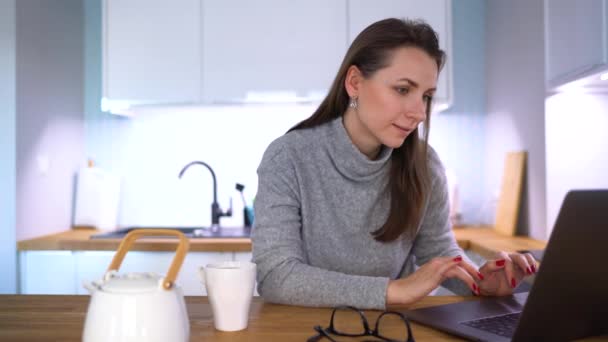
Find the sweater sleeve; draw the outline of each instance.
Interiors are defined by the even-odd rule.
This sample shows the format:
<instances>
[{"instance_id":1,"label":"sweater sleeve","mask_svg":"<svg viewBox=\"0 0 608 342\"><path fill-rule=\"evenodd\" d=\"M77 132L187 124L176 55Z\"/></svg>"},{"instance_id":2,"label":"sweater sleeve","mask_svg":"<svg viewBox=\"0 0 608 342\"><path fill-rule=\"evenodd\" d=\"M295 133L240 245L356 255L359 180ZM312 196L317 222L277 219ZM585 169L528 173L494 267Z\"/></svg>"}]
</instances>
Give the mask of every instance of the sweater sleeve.
<instances>
[{"instance_id":1,"label":"sweater sleeve","mask_svg":"<svg viewBox=\"0 0 608 342\"><path fill-rule=\"evenodd\" d=\"M258 291L266 301L283 304L322 307L331 307L341 305L349 305L364 309L384 309L389 278L352 275L327 270L309 265L302 241L301 234L302 227L301 208L298 181L293 163L291 163L283 146L273 143L266 152L258 170L259 183L254 205L255 217L253 233L253 260L257 265Z\"/></svg>"},{"instance_id":2,"label":"sweater sleeve","mask_svg":"<svg viewBox=\"0 0 608 342\"><path fill-rule=\"evenodd\" d=\"M430 159L429 165L432 177L432 182L430 196L418 233L414 242L413 251L418 266L422 266L433 258L443 256L462 256L464 260L475 266L478 266L470 260L464 252L458 245L455 238L449 218L449 205L447 183L444 169L438 157L434 151L429 149ZM471 291L466 284L459 279L447 279L442 285L458 295L472 295Z\"/></svg>"}]
</instances>

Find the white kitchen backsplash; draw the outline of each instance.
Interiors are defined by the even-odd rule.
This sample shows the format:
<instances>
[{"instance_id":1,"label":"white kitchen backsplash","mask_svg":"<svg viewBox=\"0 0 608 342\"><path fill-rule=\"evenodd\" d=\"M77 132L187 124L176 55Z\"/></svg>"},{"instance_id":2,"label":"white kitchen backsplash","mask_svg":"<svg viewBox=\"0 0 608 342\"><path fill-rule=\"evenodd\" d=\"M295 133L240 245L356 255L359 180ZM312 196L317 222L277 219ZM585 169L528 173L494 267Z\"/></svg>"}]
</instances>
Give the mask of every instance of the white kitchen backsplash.
<instances>
[{"instance_id":1,"label":"white kitchen backsplash","mask_svg":"<svg viewBox=\"0 0 608 342\"><path fill-rule=\"evenodd\" d=\"M218 201L222 209L227 209L232 196L234 217L221 219L222 226L240 226L243 222L241 197L234 187L237 182L245 185L245 198L250 206L257 189L257 168L267 146L294 125L309 116L316 107L311 105L253 105L249 106L205 107L194 108L182 107L138 109L134 118L117 120L111 134L120 136L119 145L114 141L112 146L93 149L101 152L101 156L89 156L99 159L100 168L106 165L122 176L123 187L119 222L119 226L194 226L209 225L213 188L211 173L202 165L194 165L179 179L178 174L187 163L197 160L203 161L212 167L217 177ZM110 143L111 135L99 140L95 144Z\"/></svg>"},{"instance_id":2,"label":"white kitchen backsplash","mask_svg":"<svg viewBox=\"0 0 608 342\"><path fill-rule=\"evenodd\" d=\"M244 193L247 204L251 205L257 190L257 168L268 145L297 123L306 118L316 109L316 105L250 105L246 106L206 107L191 108L183 107L148 108L137 110L135 116L130 118L117 117L106 113L102 120L89 120L87 156L94 159L99 167L120 176L122 180L119 226L208 226L211 222L210 207L212 202L213 186L211 174L205 167L198 165L191 166L179 180L178 175L181 169L191 161L199 160L209 164L216 174L218 185L218 201L222 209L227 210L232 196L233 208L233 217L220 218L222 226L241 226L243 222L243 205L240 195L235 188L236 182L245 185ZM469 222L478 218L469 213L478 206L474 200L481 190L475 183L481 161L475 158L476 154L471 152L483 146L480 135L472 135L465 139L456 139L455 134L463 129L475 130L484 123L477 116L451 113L434 117L431 142L447 167L452 170L459 180L458 212ZM463 154L462 149L470 152Z\"/></svg>"}]
</instances>

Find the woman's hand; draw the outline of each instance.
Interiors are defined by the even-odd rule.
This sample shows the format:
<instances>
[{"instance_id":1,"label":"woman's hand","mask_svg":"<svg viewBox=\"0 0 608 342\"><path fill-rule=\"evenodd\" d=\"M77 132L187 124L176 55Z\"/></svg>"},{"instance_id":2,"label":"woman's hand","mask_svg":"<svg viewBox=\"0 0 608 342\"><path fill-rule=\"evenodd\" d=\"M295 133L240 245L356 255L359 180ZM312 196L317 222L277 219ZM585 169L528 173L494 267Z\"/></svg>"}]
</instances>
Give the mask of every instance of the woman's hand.
<instances>
[{"instance_id":1,"label":"woman's hand","mask_svg":"<svg viewBox=\"0 0 608 342\"><path fill-rule=\"evenodd\" d=\"M537 272L538 267L537 263L532 255L528 253L523 254L517 253L513 253L499 252L496 259L487 261L480 269L480 273L482 274L484 279L479 282L479 286L481 295L490 296L500 296L512 294L515 288L521 283L524 278Z\"/></svg>"},{"instance_id":2,"label":"woman's hand","mask_svg":"<svg viewBox=\"0 0 608 342\"><path fill-rule=\"evenodd\" d=\"M422 266L408 277L390 281L387 289L386 304L411 304L423 298L440 285L445 280L449 278L459 278L468 285L474 293L479 294L479 290L475 282L480 280L481 276L475 267L466 262L459 256L456 257L438 257L433 259Z\"/></svg>"}]
</instances>

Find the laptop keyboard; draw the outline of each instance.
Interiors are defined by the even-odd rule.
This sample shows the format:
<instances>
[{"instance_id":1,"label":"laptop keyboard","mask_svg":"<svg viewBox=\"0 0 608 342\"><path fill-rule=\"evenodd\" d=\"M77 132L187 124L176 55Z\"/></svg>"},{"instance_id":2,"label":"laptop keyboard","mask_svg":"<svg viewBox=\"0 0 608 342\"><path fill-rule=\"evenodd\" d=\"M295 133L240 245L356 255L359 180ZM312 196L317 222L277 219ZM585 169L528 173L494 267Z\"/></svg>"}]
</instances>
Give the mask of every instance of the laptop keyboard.
<instances>
[{"instance_id":1,"label":"laptop keyboard","mask_svg":"<svg viewBox=\"0 0 608 342\"><path fill-rule=\"evenodd\" d=\"M479 319L469 321L461 322L461 324L508 338L512 337L518 322L521 312L517 312L519 313L514 313L497 316L490 317Z\"/></svg>"}]
</instances>

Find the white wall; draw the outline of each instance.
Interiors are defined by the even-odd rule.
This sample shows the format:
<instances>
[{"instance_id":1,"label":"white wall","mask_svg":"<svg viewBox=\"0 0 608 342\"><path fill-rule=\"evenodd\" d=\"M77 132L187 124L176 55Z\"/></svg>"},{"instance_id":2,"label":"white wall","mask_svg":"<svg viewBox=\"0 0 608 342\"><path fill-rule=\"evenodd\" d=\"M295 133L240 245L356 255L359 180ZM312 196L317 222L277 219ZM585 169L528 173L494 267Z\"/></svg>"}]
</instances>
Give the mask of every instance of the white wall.
<instances>
[{"instance_id":1,"label":"white wall","mask_svg":"<svg viewBox=\"0 0 608 342\"><path fill-rule=\"evenodd\" d=\"M545 96L544 75L544 47L543 0L513 0L511 1L488 1L486 7L486 55L487 115L486 128L485 179L488 198L495 205L496 195L500 188L505 152L525 149L528 153L527 180L523 198L520 220L521 233L529 233L532 237L544 239L546 235L546 214L545 143L544 100Z\"/></svg>"},{"instance_id":2,"label":"white wall","mask_svg":"<svg viewBox=\"0 0 608 342\"><path fill-rule=\"evenodd\" d=\"M0 294L10 294L16 292L16 253L15 220L15 190L16 168L15 162L16 144L15 77L15 0L2 0L0 4Z\"/></svg>"},{"instance_id":3,"label":"white wall","mask_svg":"<svg viewBox=\"0 0 608 342\"><path fill-rule=\"evenodd\" d=\"M573 189L608 189L608 94L589 94L574 92L569 92L551 96L546 100L547 192L547 211L548 233L551 232L561 205L566 193Z\"/></svg>"},{"instance_id":4,"label":"white wall","mask_svg":"<svg viewBox=\"0 0 608 342\"><path fill-rule=\"evenodd\" d=\"M19 240L66 230L71 226L74 175L83 157L84 143L83 86L83 4L81 0L63 0L58 2L43 0L19 0L16 7L17 33L16 90L17 129L17 239Z\"/></svg>"}]
</instances>

